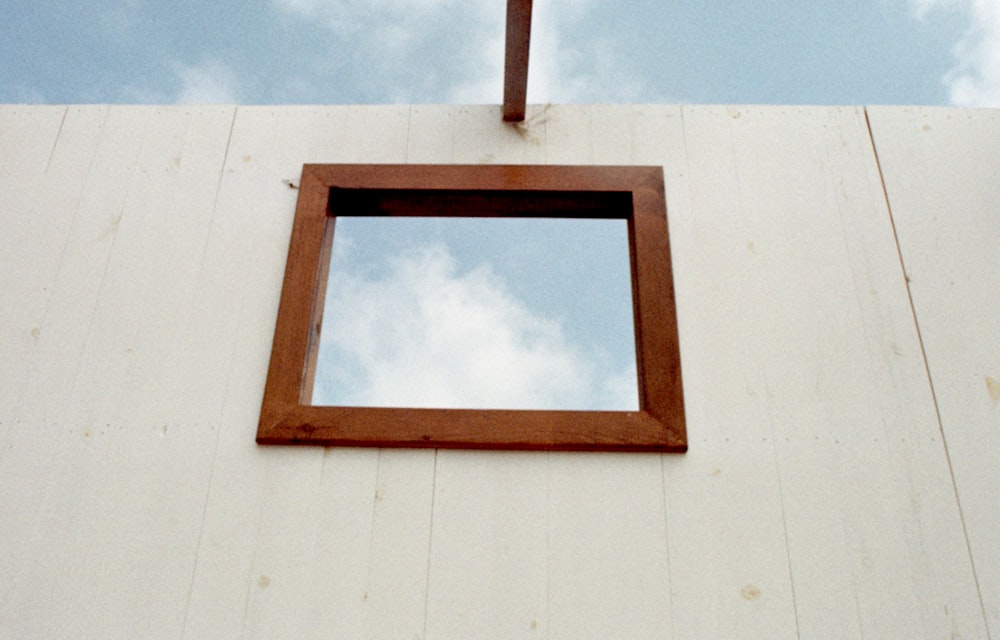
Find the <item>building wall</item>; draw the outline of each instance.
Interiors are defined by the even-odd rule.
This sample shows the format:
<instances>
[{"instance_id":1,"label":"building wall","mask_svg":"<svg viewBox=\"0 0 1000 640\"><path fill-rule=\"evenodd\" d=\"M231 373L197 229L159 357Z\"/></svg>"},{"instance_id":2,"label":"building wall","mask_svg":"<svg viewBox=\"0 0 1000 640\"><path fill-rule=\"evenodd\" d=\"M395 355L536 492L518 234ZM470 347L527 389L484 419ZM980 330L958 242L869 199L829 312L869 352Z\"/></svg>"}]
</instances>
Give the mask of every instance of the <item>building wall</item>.
<instances>
[{"instance_id":1,"label":"building wall","mask_svg":"<svg viewBox=\"0 0 1000 640\"><path fill-rule=\"evenodd\" d=\"M497 106L262 107L0 106L0 542L0 638L989 638L1000 638L1000 339L1000 112L934 108L594 106L533 106L524 125L503 125ZM601 454L261 447L254 442L301 165L308 162L658 164L665 169L690 447L686 455Z\"/></svg>"}]
</instances>

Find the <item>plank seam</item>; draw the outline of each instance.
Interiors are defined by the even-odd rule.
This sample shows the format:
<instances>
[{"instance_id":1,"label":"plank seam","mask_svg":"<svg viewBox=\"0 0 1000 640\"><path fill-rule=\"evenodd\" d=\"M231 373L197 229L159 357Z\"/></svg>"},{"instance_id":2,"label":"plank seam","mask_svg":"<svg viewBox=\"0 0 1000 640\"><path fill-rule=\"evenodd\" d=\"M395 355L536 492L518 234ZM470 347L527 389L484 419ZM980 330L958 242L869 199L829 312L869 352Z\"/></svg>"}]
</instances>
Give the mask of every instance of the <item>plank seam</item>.
<instances>
[{"instance_id":1,"label":"plank seam","mask_svg":"<svg viewBox=\"0 0 1000 640\"><path fill-rule=\"evenodd\" d=\"M771 439L771 448L775 471L776 484L778 492L782 526L782 531L786 556L786 562L792 605L793 617L795 624L796 638L801 639L801 631L799 618L792 556L790 546L781 469L780 458L778 451L778 438L775 428L773 416L769 401L767 409L767 416ZM765 390L765 397L771 398L771 393L767 376L765 372L761 372L761 377Z\"/></svg>"},{"instance_id":2,"label":"plank seam","mask_svg":"<svg viewBox=\"0 0 1000 640\"><path fill-rule=\"evenodd\" d=\"M258 545L255 543L247 577L246 578L246 586L244 596L244 608L241 623L239 637L241 640L247 636L247 629L251 605L253 577L256 568L257 556L257 549ZM258 541L261 525L261 520L262 514L258 511L258 518L254 538Z\"/></svg>"},{"instance_id":3,"label":"plank seam","mask_svg":"<svg viewBox=\"0 0 1000 640\"><path fill-rule=\"evenodd\" d=\"M46 163L44 174L47 175L57 148L58 148L63 129L69 112L69 106L63 108L62 118Z\"/></svg>"},{"instance_id":4,"label":"plank seam","mask_svg":"<svg viewBox=\"0 0 1000 640\"><path fill-rule=\"evenodd\" d=\"M544 457L546 505L545 512L545 548L546 552L545 559L545 625L544 632L546 638L550 637L551 623L551 601L552 589L551 576L552 562L551 539L551 517L552 513L551 476L552 465L551 452L545 452Z\"/></svg>"},{"instance_id":5,"label":"plank seam","mask_svg":"<svg viewBox=\"0 0 1000 640\"><path fill-rule=\"evenodd\" d=\"M434 513L436 493L437 466L439 449L434 449L434 455L432 475L431 500L429 515L429 528L425 585L424 612L423 621L422 638L427 638L427 629L431 572L431 565L433 542L433 533Z\"/></svg>"},{"instance_id":6,"label":"plank seam","mask_svg":"<svg viewBox=\"0 0 1000 640\"><path fill-rule=\"evenodd\" d=\"M139 169L139 156L145 147L147 138L144 134L139 145L129 164L129 173L121 189L121 203L117 210L117 222L111 236L97 290L86 323L85 334L80 344L79 354L75 361L75 367L72 375L73 385L70 393L71 397L75 398L81 383L80 373L84 358L91 346L94 335L98 312L102 305L104 296L107 290L108 280L111 264L116 256L115 250L118 246L118 234L133 190L136 174ZM106 126L112 115L112 108L109 106L102 124L102 130L98 148L103 142L106 131ZM92 417L89 411L86 420L91 421Z\"/></svg>"},{"instance_id":7,"label":"plank seam","mask_svg":"<svg viewBox=\"0 0 1000 640\"><path fill-rule=\"evenodd\" d=\"M381 473L381 464L383 449L378 449L376 460L374 489L372 493L371 523L366 561L367 563L367 568L364 591L362 597L365 607L364 623L367 635L368 620L370 612L368 603L372 577L372 556L375 543L375 536L377 516L377 508L380 497L379 492Z\"/></svg>"},{"instance_id":8,"label":"plank seam","mask_svg":"<svg viewBox=\"0 0 1000 640\"><path fill-rule=\"evenodd\" d=\"M667 582L667 592L669 596L667 600L669 623L670 637L677 637L674 618L673 596L670 545L670 534L668 510L667 489L665 465L666 463L666 455L662 454L659 457L661 506L664 528L664 540Z\"/></svg>"},{"instance_id":9,"label":"plank seam","mask_svg":"<svg viewBox=\"0 0 1000 640\"><path fill-rule=\"evenodd\" d=\"M104 134L104 127L107 121L109 110L106 109L97 141L88 161L83 180L73 200L72 211L69 222L61 229L64 233L55 275L51 282L52 290L46 297L37 323L39 327L46 328L50 326L50 311L57 288L63 277L66 258L70 244L74 239L74 233L80 214L80 206L91 180L98 149ZM24 392L32 375L36 370L36 357L39 341L34 340L26 361L25 373L13 397L12 416L16 419L21 416ZM64 111L62 120L47 162L44 175L48 175L49 169L60 144L70 108L68 106Z\"/></svg>"},{"instance_id":10,"label":"plank seam","mask_svg":"<svg viewBox=\"0 0 1000 640\"><path fill-rule=\"evenodd\" d=\"M944 429L936 391L911 290L911 285L900 243L892 208L875 140L867 107L864 107L865 122L883 196L897 252L897 256L904 279L904 284L913 322L917 335L920 352L933 403L936 419L951 482L952 490L957 507L969 563L977 593L984 626L989 634L989 618L987 614L974 557L972 551L964 511L958 490L946 435Z\"/></svg>"},{"instance_id":11,"label":"plank seam","mask_svg":"<svg viewBox=\"0 0 1000 640\"><path fill-rule=\"evenodd\" d=\"M200 558L208 516L208 509L214 483L225 408L228 401L233 362L238 342L235 340L228 359L226 370L226 380L218 414L219 421L217 425L208 478L205 489L204 500L189 587L182 628L182 638L187 637L191 610L193 602ZM212 208L212 218L206 233L206 238L199 269L199 277L204 273L205 261L218 208L221 193L238 111L238 106L233 111L225 149L222 160ZM246 611L244 617L244 628L246 620Z\"/></svg>"}]
</instances>

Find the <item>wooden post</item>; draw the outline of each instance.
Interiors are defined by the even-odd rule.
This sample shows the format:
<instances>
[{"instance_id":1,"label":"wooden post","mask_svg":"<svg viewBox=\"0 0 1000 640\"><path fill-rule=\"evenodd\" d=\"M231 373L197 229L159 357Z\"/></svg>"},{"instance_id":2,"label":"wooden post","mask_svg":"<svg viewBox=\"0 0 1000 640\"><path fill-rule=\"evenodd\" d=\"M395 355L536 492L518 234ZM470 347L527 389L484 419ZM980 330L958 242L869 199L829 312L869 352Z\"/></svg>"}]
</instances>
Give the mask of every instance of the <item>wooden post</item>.
<instances>
[{"instance_id":1,"label":"wooden post","mask_svg":"<svg viewBox=\"0 0 1000 640\"><path fill-rule=\"evenodd\" d=\"M503 120L510 122L524 121L525 116L529 50L532 0L508 0L507 9L505 71L503 114Z\"/></svg>"}]
</instances>

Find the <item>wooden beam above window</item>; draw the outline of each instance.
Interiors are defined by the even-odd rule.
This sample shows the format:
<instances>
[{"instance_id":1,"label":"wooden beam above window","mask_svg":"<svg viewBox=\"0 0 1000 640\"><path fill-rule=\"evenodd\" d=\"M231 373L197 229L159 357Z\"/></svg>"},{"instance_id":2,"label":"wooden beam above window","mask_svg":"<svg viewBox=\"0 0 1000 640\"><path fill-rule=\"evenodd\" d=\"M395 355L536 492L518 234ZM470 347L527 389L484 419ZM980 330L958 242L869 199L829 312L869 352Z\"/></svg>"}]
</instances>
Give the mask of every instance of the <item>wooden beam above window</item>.
<instances>
[{"instance_id":1,"label":"wooden beam above window","mask_svg":"<svg viewBox=\"0 0 1000 640\"><path fill-rule=\"evenodd\" d=\"M532 5L532 0L508 0L507 7L505 73L503 112L503 120L510 122L523 121L525 117L530 33Z\"/></svg>"}]
</instances>

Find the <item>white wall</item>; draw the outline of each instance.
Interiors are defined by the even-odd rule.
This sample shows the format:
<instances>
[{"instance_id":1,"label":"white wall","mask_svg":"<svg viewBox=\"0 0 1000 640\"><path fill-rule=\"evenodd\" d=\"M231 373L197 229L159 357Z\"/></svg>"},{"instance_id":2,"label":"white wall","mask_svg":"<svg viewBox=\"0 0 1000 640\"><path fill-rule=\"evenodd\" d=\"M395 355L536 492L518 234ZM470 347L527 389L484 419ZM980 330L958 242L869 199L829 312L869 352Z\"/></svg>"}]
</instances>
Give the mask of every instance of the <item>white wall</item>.
<instances>
[{"instance_id":1,"label":"white wall","mask_svg":"<svg viewBox=\"0 0 1000 640\"><path fill-rule=\"evenodd\" d=\"M501 124L499 107L40 107L0 106L0 621L2 638L975 638L1000 637L1000 297L1000 112L926 108L586 106L532 108L523 127ZM666 172L690 447L684 455L542 453L258 447L254 440L296 194L290 186L306 162L662 164Z\"/></svg>"}]
</instances>

